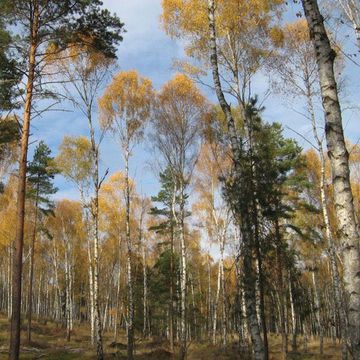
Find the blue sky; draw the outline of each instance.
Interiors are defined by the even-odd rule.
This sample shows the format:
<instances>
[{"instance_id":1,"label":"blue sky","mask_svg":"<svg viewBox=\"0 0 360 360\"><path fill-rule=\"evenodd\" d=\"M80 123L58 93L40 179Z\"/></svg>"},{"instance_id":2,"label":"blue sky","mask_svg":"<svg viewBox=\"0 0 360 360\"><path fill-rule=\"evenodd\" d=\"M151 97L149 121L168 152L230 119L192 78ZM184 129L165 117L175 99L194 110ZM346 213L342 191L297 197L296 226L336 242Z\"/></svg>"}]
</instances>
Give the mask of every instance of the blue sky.
<instances>
[{"instance_id":1,"label":"blue sky","mask_svg":"<svg viewBox=\"0 0 360 360\"><path fill-rule=\"evenodd\" d=\"M119 47L118 55L120 70L136 69L140 74L150 78L156 88L160 88L162 84L171 78L174 73L172 66L173 60L184 56L182 43L169 38L162 30L159 20L161 9L161 0L104 0L104 6L119 16L124 23L127 31L124 35L124 40ZM62 104L62 108L67 109L71 111L48 112L41 118L35 120L32 125L32 137L31 141L43 139L52 149L55 156L64 135L88 135L87 123L78 112L73 111L68 104ZM134 149L134 155L130 171L137 184L138 191L150 195L156 194L158 190L157 178L150 168L151 156L149 145L143 142ZM284 104L284 99L274 94L269 96L264 104L266 108L264 115L264 120L281 122L284 126L288 126L310 138L310 127L308 121ZM118 145L110 135L103 142L102 153L102 169L110 168L110 173L119 170L123 170L123 163ZM359 67L351 63L347 68L345 74L348 79L347 94L347 101L357 105L360 99L359 92ZM358 111L344 111L344 123L347 137L356 143L360 136L360 131L357 118ZM55 180L59 190L56 198L78 198L77 192L73 185L60 176ZM267 78L265 74L259 74L255 79L253 84L254 92L262 96L268 88ZM291 5L286 18L290 20L295 20L295 15L298 9ZM296 137L302 147L308 147L305 141L297 136L290 130L285 130L286 135ZM214 95L203 89L205 94L215 101ZM343 39L348 39L347 34L343 34ZM301 111L301 103L296 107Z\"/></svg>"}]
</instances>

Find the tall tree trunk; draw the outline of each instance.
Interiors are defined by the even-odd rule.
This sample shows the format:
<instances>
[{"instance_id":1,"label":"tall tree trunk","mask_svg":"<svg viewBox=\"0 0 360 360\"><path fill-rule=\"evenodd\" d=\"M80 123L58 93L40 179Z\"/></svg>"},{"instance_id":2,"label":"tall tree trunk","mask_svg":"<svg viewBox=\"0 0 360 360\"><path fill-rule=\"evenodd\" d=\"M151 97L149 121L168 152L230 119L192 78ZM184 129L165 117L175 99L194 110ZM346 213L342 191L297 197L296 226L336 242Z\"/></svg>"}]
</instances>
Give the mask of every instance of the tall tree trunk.
<instances>
[{"instance_id":1,"label":"tall tree trunk","mask_svg":"<svg viewBox=\"0 0 360 360\"><path fill-rule=\"evenodd\" d=\"M217 312L219 300L221 284L221 277L223 262L223 255L221 250L221 255L218 268L217 287L213 310L214 315L213 316L212 340L214 346L216 344L217 326Z\"/></svg>"},{"instance_id":2,"label":"tall tree trunk","mask_svg":"<svg viewBox=\"0 0 360 360\"><path fill-rule=\"evenodd\" d=\"M226 100L221 86L218 63L216 37L215 14L215 7L214 0L208 0L209 33L210 43L210 62L212 70L212 74L217 97L220 105L225 116L229 132L231 147L233 154L235 172L239 175L241 174L241 169L238 161L241 157L241 148L230 106ZM252 341L256 360L262 360L266 359L264 344L260 334L259 326L256 313L256 297L254 285L254 273L252 257L252 248L250 240L243 236L244 244L244 284L246 307L249 323ZM251 235L249 231L245 231L246 235Z\"/></svg>"},{"instance_id":3,"label":"tall tree trunk","mask_svg":"<svg viewBox=\"0 0 360 360\"><path fill-rule=\"evenodd\" d=\"M117 282L116 299L115 298L116 306L115 312L114 327L114 336L113 341L116 342L118 334L118 326L119 310L119 306L120 302L119 299L120 295L121 275L121 239L119 235L118 247L119 251L119 269Z\"/></svg>"},{"instance_id":4,"label":"tall tree trunk","mask_svg":"<svg viewBox=\"0 0 360 360\"><path fill-rule=\"evenodd\" d=\"M183 179L180 179L180 243L181 250L180 277L180 352L179 356L181 360L183 360L186 358L187 346L187 337L186 304L186 293L187 271L186 251L185 234L185 226L184 222L185 218L185 209L184 186Z\"/></svg>"},{"instance_id":5,"label":"tall tree trunk","mask_svg":"<svg viewBox=\"0 0 360 360\"><path fill-rule=\"evenodd\" d=\"M102 330L100 310L99 297L99 267L98 256L99 258L98 251L99 247L98 226L98 191L94 200L95 204L94 204L96 211L94 218L94 232L93 236L94 242L94 258L93 256L94 264L93 268L94 274L93 273L94 282L93 286L94 292L94 308L95 312L96 332L96 345L97 359L102 360L104 357L103 351L102 336Z\"/></svg>"},{"instance_id":6,"label":"tall tree trunk","mask_svg":"<svg viewBox=\"0 0 360 360\"><path fill-rule=\"evenodd\" d=\"M93 285L94 307L95 312L96 344L97 360L103 360L104 356L102 338L102 333L101 316L99 300L99 227L99 192L100 188L99 173L99 150L95 140L95 135L92 120L91 108L90 105L87 109L87 114L89 125L92 154L94 165L93 181L94 191L91 201L92 228L93 248Z\"/></svg>"},{"instance_id":7,"label":"tall tree trunk","mask_svg":"<svg viewBox=\"0 0 360 360\"><path fill-rule=\"evenodd\" d=\"M283 256L282 245L280 230L280 225L278 219L275 220L276 244L276 262L278 282L279 301L280 323L280 329L282 340L282 359L286 359L288 351L287 336L286 322L285 309L285 292L284 287L283 264L282 260Z\"/></svg>"},{"instance_id":8,"label":"tall tree trunk","mask_svg":"<svg viewBox=\"0 0 360 360\"><path fill-rule=\"evenodd\" d=\"M257 204L255 203L253 207L253 213L255 228L255 249L257 261L258 275L259 296L260 318L261 327L262 327L264 345L265 359L268 360L269 356L268 342L267 329L266 317L265 312L265 299L264 282L264 278L262 262L262 258L260 241L259 236L259 225Z\"/></svg>"},{"instance_id":9,"label":"tall tree trunk","mask_svg":"<svg viewBox=\"0 0 360 360\"><path fill-rule=\"evenodd\" d=\"M30 345L31 339L31 332L32 314L33 286L34 263L35 246L37 229L38 206L38 200L37 200L39 195L38 192L39 191L37 188L35 207L34 222L34 226L32 236L32 240L30 254L30 265L29 278L28 301L28 317L27 340Z\"/></svg>"},{"instance_id":10,"label":"tall tree trunk","mask_svg":"<svg viewBox=\"0 0 360 360\"><path fill-rule=\"evenodd\" d=\"M348 313L348 329L347 334L350 338L352 355L354 359L360 358L360 266L359 237L350 182L349 157L345 144L342 122L342 117L334 71L335 52L331 47L320 11L316 0L302 0L305 15L309 26L310 36L313 42L318 66L323 106L325 111L325 131L332 173L332 178L334 190L335 209L337 218L339 238L342 248L344 268L344 284Z\"/></svg>"},{"instance_id":11,"label":"tall tree trunk","mask_svg":"<svg viewBox=\"0 0 360 360\"><path fill-rule=\"evenodd\" d=\"M290 271L289 273L289 294L291 311L292 327L292 349L293 351L297 351L297 334L298 328L297 323L297 319L295 311L294 300L293 288Z\"/></svg>"},{"instance_id":12,"label":"tall tree trunk","mask_svg":"<svg viewBox=\"0 0 360 360\"><path fill-rule=\"evenodd\" d=\"M146 253L145 244L142 244L143 260L143 335L146 339L147 335L148 323L148 295L148 288L147 286L148 282L147 278L146 257Z\"/></svg>"},{"instance_id":13,"label":"tall tree trunk","mask_svg":"<svg viewBox=\"0 0 360 360\"><path fill-rule=\"evenodd\" d=\"M208 266L208 296L207 313L207 317L208 335L209 340L211 337L212 321L211 323L212 305L211 298L212 294L211 289L211 268L210 259L210 255L208 252L207 256L208 260L207 264Z\"/></svg>"},{"instance_id":14,"label":"tall tree trunk","mask_svg":"<svg viewBox=\"0 0 360 360\"><path fill-rule=\"evenodd\" d=\"M7 293L7 309L8 319L11 319L12 309L12 296L11 298L12 292L12 283L11 279L12 273L12 255L13 257L12 250L12 245L9 245L8 250L8 260L7 279L8 286L7 288L8 292Z\"/></svg>"},{"instance_id":15,"label":"tall tree trunk","mask_svg":"<svg viewBox=\"0 0 360 360\"><path fill-rule=\"evenodd\" d=\"M93 264L93 260L90 241L88 238L88 245L87 243L88 251L88 259L89 263L88 265L89 287L90 309L90 324L91 340L91 344L94 345L95 343L95 320L94 299L94 285Z\"/></svg>"},{"instance_id":16,"label":"tall tree trunk","mask_svg":"<svg viewBox=\"0 0 360 360\"><path fill-rule=\"evenodd\" d=\"M64 238L65 244L65 296L65 307L66 329L66 338L68 342L70 341L71 337L71 311L72 313L71 304L71 299L70 301L71 295L70 274L70 266L69 261L70 263L69 239Z\"/></svg>"},{"instance_id":17,"label":"tall tree trunk","mask_svg":"<svg viewBox=\"0 0 360 360\"><path fill-rule=\"evenodd\" d=\"M133 291L132 266L132 248L130 228L130 194L129 171L129 158L130 154L129 149L129 144L127 142L125 152L125 172L126 200L126 231L127 253L127 266L128 288L128 319L127 326L128 345L127 352L129 360L133 360L134 344L134 314Z\"/></svg>"},{"instance_id":18,"label":"tall tree trunk","mask_svg":"<svg viewBox=\"0 0 360 360\"><path fill-rule=\"evenodd\" d=\"M315 272L317 270L314 268L312 272L312 278L314 289L315 307L315 314L317 325L318 334L320 342L320 355L323 355L323 342L324 338L323 329L321 321L320 310L320 301L317 284Z\"/></svg>"},{"instance_id":19,"label":"tall tree trunk","mask_svg":"<svg viewBox=\"0 0 360 360\"><path fill-rule=\"evenodd\" d=\"M56 246L56 242L54 240L53 245L53 260L54 274L56 287L55 288L54 301L54 305L55 309L54 312L54 316L56 321L60 320L61 316L61 302L59 278L58 261L58 251Z\"/></svg>"},{"instance_id":20,"label":"tall tree trunk","mask_svg":"<svg viewBox=\"0 0 360 360\"><path fill-rule=\"evenodd\" d=\"M224 262L222 259L221 274L221 285L223 301L222 302L222 344L224 348L226 347L227 343L227 323L226 302L226 294L225 277L224 266ZM222 257L223 259L224 245L224 241L223 239L222 250Z\"/></svg>"},{"instance_id":21,"label":"tall tree trunk","mask_svg":"<svg viewBox=\"0 0 360 360\"><path fill-rule=\"evenodd\" d=\"M170 345L170 349L173 354L174 350L174 233L173 220L171 217L170 223L171 221L170 248L170 253L171 251L170 258L170 294L169 315L169 331ZM175 201L175 198L173 197L173 201ZM172 205L175 206L175 204Z\"/></svg>"},{"instance_id":22,"label":"tall tree trunk","mask_svg":"<svg viewBox=\"0 0 360 360\"><path fill-rule=\"evenodd\" d=\"M326 162L323 147L323 143L318 133L315 114L314 105L312 99L311 86L307 80L306 86L307 90L307 105L311 120L313 135L315 139L320 160L320 195L322 212L325 229L325 233L328 244L328 251L333 279L333 285L335 305L339 312L339 320L342 331L342 356L343 360L347 360L347 348L346 341L347 337L346 332L346 314L341 295L341 282L337 264L335 243L332 235L329 215L327 207L326 194L325 188L326 180L325 168Z\"/></svg>"},{"instance_id":23,"label":"tall tree trunk","mask_svg":"<svg viewBox=\"0 0 360 360\"><path fill-rule=\"evenodd\" d=\"M281 239L279 222L277 219L275 222L276 240L277 238L276 251L276 263L278 280L279 288L279 297L280 319L280 325L282 348L282 358L285 359L287 358L288 348L288 344L286 324L285 301L285 293L283 265L282 258L283 260L283 255Z\"/></svg>"},{"instance_id":24,"label":"tall tree trunk","mask_svg":"<svg viewBox=\"0 0 360 360\"><path fill-rule=\"evenodd\" d=\"M35 76L37 43L38 41L39 19L39 9L38 2L35 0L31 23L30 34L30 45L28 63L28 72L23 120L20 155L19 166L19 172L17 194L16 232L16 237L14 242L12 290L12 311L10 335L10 339L9 360L15 360L19 359L20 343L21 299L22 285L22 263L24 235L25 208L26 186L27 158L30 126L32 106L33 92Z\"/></svg>"},{"instance_id":25,"label":"tall tree trunk","mask_svg":"<svg viewBox=\"0 0 360 360\"><path fill-rule=\"evenodd\" d=\"M257 316L256 307L256 291L255 286L256 278L254 268L253 255L252 250L252 246L248 243L243 245L243 276L244 296L247 322L250 333L251 339L256 360L266 360L266 355L263 341L260 334L260 330ZM245 225L246 227L244 234L250 238L245 241L250 242L252 234L249 225Z\"/></svg>"}]
</instances>

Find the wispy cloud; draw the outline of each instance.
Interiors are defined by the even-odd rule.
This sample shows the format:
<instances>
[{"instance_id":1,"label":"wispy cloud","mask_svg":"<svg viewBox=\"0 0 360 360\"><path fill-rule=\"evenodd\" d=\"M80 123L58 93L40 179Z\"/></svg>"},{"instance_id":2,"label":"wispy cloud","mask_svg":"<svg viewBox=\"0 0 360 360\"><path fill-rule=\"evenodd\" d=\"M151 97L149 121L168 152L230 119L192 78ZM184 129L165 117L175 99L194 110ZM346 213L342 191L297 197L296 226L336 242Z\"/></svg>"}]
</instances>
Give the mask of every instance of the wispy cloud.
<instances>
[{"instance_id":1,"label":"wispy cloud","mask_svg":"<svg viewBox=\"0 0 360 360\"><path fill-rule=\"evenodd\" d=\"M141 74L150 78L156 88L160 88L162 84L171 78L173 74L172 64L174 59L184 57L183 43L169 38L160 26L161 0L104 0L104 7L117 14L125 24L126 32L124 36L124 41L119 45L118 54L118 60L121 70L136 69ZM64 135L88 135L87 123L81 114L73 109L69 104L63 103L62 107L70 111L48 112L33 122L32 131L33 135L31 141L42 139L46 141L56 154L59 145ZM311 138L308 121L303 117L284 105L283 98L273 94L264 103L265 107L264 118L269 121L278 121ZM130 170L138 185L138 190L149 195L157 192L158 186L156 176L146 165L151 158L147 144L139 144L135 149ZM109 134L103 143L102 150L101 172L109 167L110 173L123 169L123 163L119 146ZM354 113L349 111L344 114L345 133L353 141L357 141L360 136L360 129L358 125L358 111ZM354 65L350 65L347 69L348 77L352 80L349 84L349 100L353 103L359 103L359 94L358 87L359 73ZM62 178L57 176L56 184L60 190L56 197L79 198L76 189ZM258 74L253 81L253 91L261 97L268 89L267 74ZM307 149L308 144L300 137L290 130L285 130L286 136L296 137L301 145ZM214 93L204 87L203 91L212 101L216 101ZM295 20L290 11L288 20Z\"/></svg>"}]
</instances>

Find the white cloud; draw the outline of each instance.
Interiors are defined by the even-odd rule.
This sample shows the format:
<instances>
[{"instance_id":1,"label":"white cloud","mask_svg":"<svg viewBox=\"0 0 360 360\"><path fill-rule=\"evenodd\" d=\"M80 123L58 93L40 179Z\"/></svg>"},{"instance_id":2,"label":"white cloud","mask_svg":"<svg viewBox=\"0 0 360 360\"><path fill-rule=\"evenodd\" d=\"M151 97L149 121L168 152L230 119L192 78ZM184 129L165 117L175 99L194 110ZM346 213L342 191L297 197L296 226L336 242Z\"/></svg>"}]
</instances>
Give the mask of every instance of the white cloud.
<instances>
[{"instance_id":1,"label":"white cloud","mask_svg":"<svg viewBox=\"0 0 360 360\"><path fill-rule=\"evenodd\" d=\"M122 70L135 69L152 80L157 89L172 76L172 63L174 58L184 57L182 42L170 39L161 28L160 22L161 6L161 0L104 0L104 7L117 14L124 23L127 31L124 35L124 40L119 46L118 61ZM45 113L43 118L36 119L31 126L33 134L31 141L42 139L52 148L55 155L64 135L88 135L87 123L80 113L71 111L72 112L51 112ZM283 100L280 96L271 95L264 104L266 108L264 115L265 120L280 122L311 138L310 130L307 120L283 105ZM146 145L142 144L135 148L133 160L131 164L131 175L135 177L139 190L147 194L157 193L158 187L156 176L145 166L151 155L147 150ZM118 146L109 135L103 142L101 168L102 172L108 167L111 173L123 168L123 164ZM346 133L352 141L357 141L360 136L360 131L357 124L358 112L346 112L344 122ZM349 87L350 99L354 104L359 102L359 91L358 83L359 73L354 65L349 65L347 72L352 81L350 89ZM56 184L60 190L56 198L66 197L72 199L77 199L78 195L72 184L65 182L63 178L57 177ZM261 101L261 94L267 90L267 77L260 73L253 81L254 93L258 93ZM203 92L209 96L212 101L216 101L215 96L205 88ZM299 144L306 148L308 144L298 136ZM289 130L285 130L286 136L297 137ZM294 20L294 15L290 14L290 20ZM61 104L64 106L70 108L68 104Z\"/></svg>"},{"instance_id":2,"label":"white cloud","mask_svg":"<svg viewBox=\"0 0 360 360\"><path fill-rule=\"evenodd\" d=\"M171 67L174 58L181 56L183 52L182 46L176 41L169 38L163 31L160 24L161 6L160 0L105 0L103 5L111 11L116 13L125 24L126 31L123 42L120 44L118 53L119 63L123 70L135 68L142 74L149 77L154 81L154 85L158 87L164 82L170 78L172 73Z\"/></svg>"}]
</instances>

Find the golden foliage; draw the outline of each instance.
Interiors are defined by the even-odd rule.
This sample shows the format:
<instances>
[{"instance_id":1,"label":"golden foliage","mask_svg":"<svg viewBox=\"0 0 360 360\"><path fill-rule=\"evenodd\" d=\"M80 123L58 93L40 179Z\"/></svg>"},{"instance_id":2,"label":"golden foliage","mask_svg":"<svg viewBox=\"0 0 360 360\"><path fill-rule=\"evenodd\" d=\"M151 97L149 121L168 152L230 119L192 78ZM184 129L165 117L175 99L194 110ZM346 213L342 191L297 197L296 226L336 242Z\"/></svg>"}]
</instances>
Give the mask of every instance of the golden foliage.
<instances>
[{"instance_id":1,"label":"golden foliage","mask_svg":"<svg viewBox=\"0 0 360 360\"><path fill-rule=\"evenodd\" d=\"M92 174L92 169L94 165L90 155L91 151L91 145L89 139L83 136L75 137L69 136L65 136L59 150L59 153L55 160L56 166L63 174L66 177L78 184L82 182L86 182Z\"/></svg>"},{"instance_id":2,"label":"golden foliage","mask_svg":"<svg viewBox=\"0 0 360 360\"><path fill-rule=\"evenodd\" d=\"M100 112L100 123L103 128L109 128L115 131L124 131L127 138L132 138L139 131L150 116L152 102L154 95L151 80L140 76L135 70L125 72L121 72L114 76L112 81L105 91L103 95L98 101Z\"/></svg>"},{"instance_id":3,"label":"golden foliage","mask_svg":"<svg viewBox=\"0 0 360 360\"><path fill-rule=\"evenodd\" d=\"M235 41L248 41L250 46L251 42L249 36L251 33L254 40L254 31L261 31L265 30L264 35L271 29L272 19L281 13L281 5L285 2L282 0L253 0L249 1L239 0L218 0L216 3L216 15L217 33L219 40L224 39L231 42ZM177 38L185 38L189 41L187 48L188 55L196 55L201 57L201 54L208 51L208 5L206 0L162 0L162 10L161 21L166 32L171 36Z\"/></svg>"},{"instance_id":4,"label":"golden foliage","mask_svg":"<svg viewBox=\"0 0 360 360\"><path fill-rule=\"evenodd\" d=\"M175 99L176 102L185 104L186 103L190 104L190 106L198 107L202 107L206 104L206 100L194 83L190 78L183 74L176 74L171 80L164 85L158 97L161 103L171 102Z\"/></svg>"}]
</instances>

